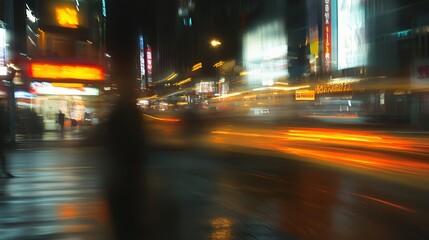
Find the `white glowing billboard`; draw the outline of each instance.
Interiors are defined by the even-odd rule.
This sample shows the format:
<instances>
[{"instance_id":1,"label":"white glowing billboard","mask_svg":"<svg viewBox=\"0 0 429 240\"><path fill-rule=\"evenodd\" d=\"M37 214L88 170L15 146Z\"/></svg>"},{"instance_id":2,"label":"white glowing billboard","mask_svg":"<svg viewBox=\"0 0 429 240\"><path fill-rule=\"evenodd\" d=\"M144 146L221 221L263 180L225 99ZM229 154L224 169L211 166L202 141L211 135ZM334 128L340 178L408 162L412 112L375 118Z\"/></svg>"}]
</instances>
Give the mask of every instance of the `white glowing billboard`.
<instances>
[{"instance_id":1,"label":"white glowing billboard","mask_svg":"<svg viewBox=\"0 0 429 240\"><path fill-rule=\"evenodd\" d=\"M7 45L6 40L6 29L2 28L0 28L0 75L7 75L7 68L6 49Z\"/></svg>"},{"instance_id":2,"label":"white glowing billboard","mask_svg":"<svg viewBox=\"0 0 429 240\"><path fill-rule=\"evenodd\" d=\"M215 83L212 81L201 81L201 82L196 84L196 92L197 94L206 93L214 93L215 91Z\"/></svg>"},{"instance_id":3,"label":"white glowing billboard","mask_svg":"<svg viewBox=\"0 0 429 240\"><path fill-rule=\"evenodd\" d=\"M245 67L248 73L247 76L248 84L253 85L272 86L275 82L277 80L284 78L288 76L287 63L287 39L285 31L285 27L283 21L279 20L260 25L246 32L243 38L243 56Z\"/></svg>"},{"instance_id":4,"label":"white glowing billboard","mask_svg":"<svg viewBox=\"0 0 429 240\"><path fill-rule=\"evenodd\" d=\"M338 70L364 66L367 64L367 49L365 29L365 7L364 0L338 0Z\"/></svg>"},{"instance_id":5,"label":"white glowing billboard","mask_svg":"<svg viewBox=\"0 0 429 240\"><path fill-rule=\"evenodd\" d=\"M97 88L85 87L59 87L54 84L47 82L32 82L30 85L30 93L38 95L60 95L81 96L98 96L99 94L99 89Z\"/></svg>"}]
</instances>

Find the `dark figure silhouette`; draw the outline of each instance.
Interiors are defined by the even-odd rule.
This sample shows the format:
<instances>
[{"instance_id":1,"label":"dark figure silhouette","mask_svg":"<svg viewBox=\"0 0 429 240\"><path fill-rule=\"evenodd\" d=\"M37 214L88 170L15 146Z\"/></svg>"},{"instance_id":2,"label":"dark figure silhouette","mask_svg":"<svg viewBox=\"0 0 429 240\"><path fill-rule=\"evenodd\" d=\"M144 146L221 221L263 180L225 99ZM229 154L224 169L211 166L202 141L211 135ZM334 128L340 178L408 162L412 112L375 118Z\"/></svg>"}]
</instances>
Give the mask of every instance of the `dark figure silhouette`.
<instances>
[{"instance_id":1,"label":"dark figure silhouette","mask_svg":"<svg viewBox=\"0 0 429 240\"><path fill-rule=\"evenodd\" d=\"M144 156L144 146L142 124L139 111L133 102L122 99L113 111L107 124L107 136L106 143L108 155L108 166L106 191L106 195L110 210L113 228L113 233L114 239L141 239L144 234L143 208L145 204L144 199L145 183L144 165L145 161Z\"/></svg>"},{"instance_id":2,"label":"dark figure silhouette","mask_svg":"<svg viewBox=\"0 0 429 240\"><path fill-rule=\"evenodd\" d=\"M58 123L60 126L61 131L65 130L64 129L64 125L65 117L64 113L61 112L61 109L58 114L57 119Z\"/></svg>"},{"instance_id":3,"label":"dark figure silhouette","mask_svg":"<svg viewBox=\"0 0 429 240\"><path fill-rule=\"evenodd\" d=\"M145 168L146 162L146 146L143 135L147 134L144 130L142 115L136 105L136 101L139 91L136 79L137 73L136 69L137 59L132 56L139 51L136 41L142 29L152 29L155 18L154 11L149 11L145 14L141 14L141 9L153 9L158 5L157 1L141 0L123 0L121 1L108 1L110 27L106 37L109 41L111 60L111 71L110 78L117 83L120 99L111 114L106 125L106 131L102 134L106 134L109 171L106 188L106 196L110 210L114 239L122 240L147 239L160 239L155 237L151 237L148 232L158 232L151 229L154 225L150 223L153 219L147 216L147 205L148 193ZM168 230L162 228L160 232L167 232Z\"/></svg>"},{"instance_id":4,"label":"dark figure silhouette","mask_svg":"<svg viewBox=\"0 0 429 240\"><path fill-rule=\"evenodd\" d=\"M5 143L5 136L6 126L5 115L3 110L0 105L0 165L1 171L4 175L4 176L8 178L15 177L8 171L7 167L6 158L4 153L6 141Z\"/></svg>"}]
</instances>

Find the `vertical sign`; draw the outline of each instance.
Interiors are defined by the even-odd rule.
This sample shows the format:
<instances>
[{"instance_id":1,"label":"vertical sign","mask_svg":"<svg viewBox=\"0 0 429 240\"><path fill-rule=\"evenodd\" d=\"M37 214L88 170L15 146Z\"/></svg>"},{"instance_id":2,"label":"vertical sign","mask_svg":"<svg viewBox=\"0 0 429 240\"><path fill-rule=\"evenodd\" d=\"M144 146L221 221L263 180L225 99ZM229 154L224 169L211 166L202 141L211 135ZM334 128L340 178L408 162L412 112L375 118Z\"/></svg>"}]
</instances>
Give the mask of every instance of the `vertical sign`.
<instances>
[{"instance_id":1,"label":"vertical sign","mask_svg":"<svg viewBox=\"0 0 429 240\"><path fill-rule=\"evenodd\" d=\"M106 16L106 7L105 0L102 0L102 14L105 18Z\"/></svg>"},{"instance_id":2,"label":"vertical sign","mask_svg":"<svg viewBox=\"0 0 429 240\"><path fill-rule=\"evenodd\" d=\"M307 39L310 46L310 59L309 57L310 69L311 73L316 73L318 65L318 63L317 59L318 59L320 54L319 51L319 19L320 13L318 12L319 0L308 0L307 3L307 11L309 15L309 19L308 37Z\"/></svg>"},{"instance_id":3,"label":"vertical sign","mask_svg":"<svg viewBox=\"0 0 429 240\"><path fill-rule=\"evenodd\" d=\"M145 71L145 61L144 44L144 40L142 35L140 35L139 38L139 51L140 69L141 86L142 90L144 88L146 84L145 79L146 72Z\"/></svg>"},{"instance_id":4,"label":"vertical sign","mask_svg":"<svg viewBox=\"0 0 429 240\"><path fill-rule=\"evenodd\" d=\"M325 67L325 71L328 72L331 70L331 61L332 61L331 57L332 53L331 48L332 47L331 40L331 34L332 36L331 29L331 15L332 17L331 10L331 0L324 0L324 4L323 11L324 12L323 17L324 21L323 22L324 42L323 54L324 58Z\"/></svg>"},{"instance_id":5,"label":"vertical sign","mask_svg":"<svg viewBox=\"0 0 429 240\"><path fill-rule=\"evenodd\" d=\"M152 77L152 66L153 68L152 61L152 51L150 46L148 44L147 46L146 53L146 57L147 63L146 61L147 76L148 82L151 83L153 82Z\"/></svg>"},{"instance_id":6,"label":"vertical sign","mask_svg":"<svg viewBox=\"0 0 429 240\"><path fill-rule=\"evenodd\" d=\"M0 28L0 75L7 75L7 68L6 49L6 45L7 47L6 40L6 29L1 27Z\"/></svg>"}]
</instances>

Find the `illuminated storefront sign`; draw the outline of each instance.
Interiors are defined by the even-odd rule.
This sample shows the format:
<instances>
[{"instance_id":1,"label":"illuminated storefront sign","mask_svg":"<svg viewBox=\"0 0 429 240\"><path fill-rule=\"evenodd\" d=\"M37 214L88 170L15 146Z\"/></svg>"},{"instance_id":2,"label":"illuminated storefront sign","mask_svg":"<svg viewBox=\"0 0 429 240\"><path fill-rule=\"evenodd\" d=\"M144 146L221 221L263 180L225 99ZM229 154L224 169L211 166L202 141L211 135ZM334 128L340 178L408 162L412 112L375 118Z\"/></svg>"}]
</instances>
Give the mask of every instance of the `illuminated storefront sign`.
<instances>
[{"instance_id":1,"label":"illuminated storefront sign","mask_svg":"<svg viewBox=\"0 0 429 240\"><path fill-rule=\"evenodd\" d=\"M332 17L331 10L331 0L324 0L323 15L323 19L324 19L323 23L324 41L324 45L323 52L325 67L325 71L330 71L331 69L331 61L332 61L331 57L332 53L331 48L332 47L331 42L331 34L332 36L331 29L331 15Z\"/></svg>"},{"instance_id":2,"label":"illuminated storefront sign","mask_svg":"<svg viewBox=\"0 0 429 240\"><path fill-rule=\"evenodd\" d=\"M43 63L31 63L29 69L29 77L35 78L48 79L72 79L81 80L98 81L104 79L104 74L102 68L98 66L85 65L73 64L65 64Z\"/></svg>"},{"instance_id":3,"label":"illuminated storefront sign","mask_svg":"<svg viewBox=\"0 0 429 240\"><path fill-rule=\"evenodd\" d=\"M77 28L79 24L77 10L69 7L57 7L56 9L55 7L56 15L56 19L58 24L63 27L72 28Z\"/></svg>"},{"instance_id":4,"label":"illuminated storefront sign","mask_svg":"<svg viewBox=\"0 0 429 240\"><path fill-rule=\"evenodd\" d=\"M84 84L80 83L61 83L54 82L50 83L50 85L55 87L72 88L83 88L84 86Z\"/></svg>"},{"instance_id":5,"label":"illuminated storefront sign","mask_svg":"<svg viewBox=\"0 0 429 240\"><path fill-rule=\"evenodd\" d=\"M295 95L295 99L299 101L306 101L315 100L315 91L313 90L296 90Z\"/></svg>"},{"instance_id":6,"label":"illuminated storefront sign","mask_svg":"<svg viewBox=\"0 0 429 240\"><path fill-rule=\"evenodd\" d=\"M212 81L203 81L201 82L196 84L196 93L214 93L215 89L215 83Z\"/></svg>"},{"instance_id":7,"label":"illuminated storefront sign","mask_svg":"<svg viewBox=\"0 0 429 240\"><path fill-rule=\"evenodd\" d=\"M47 82L32 82L30 85L30 91L32 94L41 95L60 95L81 96L98 96L99 94L99 89L95 88L87 87L76 87L78 88L70 87L59 87L54 85L54 84Z\"/></svg>"},{"instance_id":8,"label":"illuminated storefront sign","mask_svg":"<svg viewBox=\"0 0 429 240\"><path fill-rule=\"evenodd\" d=\"M24 99L34 99L35 97L35 95L28 92L22 91L16 91L15 94L15 98Z\"/></svg>"},{"instance_id":9,"label":"illuminated storefront sign","mask_svg":"<svg viewBox=\"0 0 429 240\"><path fill-rule=\"evenodd\" d=\"M315 90L317 94L324 93L334 93L345 92L360 91L364 90L362 86L357 84L349 83L343 82L345 83L328 83L317 85L316 84Z\"/></svg>"}]
</instances>

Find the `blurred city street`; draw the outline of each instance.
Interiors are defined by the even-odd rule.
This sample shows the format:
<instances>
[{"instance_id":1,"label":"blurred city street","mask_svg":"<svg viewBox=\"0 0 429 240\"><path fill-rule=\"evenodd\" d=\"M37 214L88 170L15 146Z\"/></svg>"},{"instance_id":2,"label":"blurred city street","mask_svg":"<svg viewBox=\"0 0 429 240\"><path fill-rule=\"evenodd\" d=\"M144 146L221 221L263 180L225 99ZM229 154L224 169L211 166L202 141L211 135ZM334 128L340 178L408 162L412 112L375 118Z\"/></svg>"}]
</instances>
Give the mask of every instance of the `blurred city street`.
<instances>
[{"instance_id":1,"label":"blurred city street","mask_svg":"<svg viewBox=\"0 0 429 240\"><path fill-rule=\"evenodd\" d=\"M373 142L373 153L379 151L383 158L379 158L381 165L362 163L369 148L354 145L350 134L359 134L360 139L371 139L375 137L364 131L335 130L312 128L301 128L293 133L304 139L303 143L286 140L296 152L281 151L266 148L274 144L268 139L276 138L277 147L285 144L277 135L280 127L252 128L238 127L228 124L208 129L179 146L181 135L174 135L174 125L163 125L164 132L154 135L146 148L142 148L146 156L146 161L142 172L146 173L144 218L147 228L144 234L149 239L427 239L429 235L427 224L429 220L429 191L427 183L427 148L421 148L421 159L413 158L422 164L411 169L412 162L404 164L401 171L394 167L406 153L391 159L385 156L395 156L395 149L389 149L386 145L398 147L420 147L415 145L410 146L408 141L419 139L420 144L427 144L427 139L405 132L389 133L377 130L378 135L391 141L383 145L379 142ZM6 153L10 168L16 178L0 179L0 235L2 239L110 239L112 230L110 210L104 194L107 156L107 151L100 146L89 146L86 140L69 138L65 140L22 142ZM308 151L336 146L337 150L331 152L332 160L319 152L298 152L302 144L306 144ZM323 132L331 137L325 137L325 145L305 140ZM361 155L362 162L358 163L353 157L340 155L347 153ZM399 138L406 142L391 143ZM170 141L156 141L155 137ZM327 164L320 159L330 160ZM147 127L155 128L156 123Z\"/></svg>"},{"instance_id":2,"label":"blurred city street","mask_svg":"<svg viewBox=\"0 0 429 240\"><path fill-rule=\"evenodd\" d=\"M170 240L245 240L249 239L324 240L425 240L429 238L429 32L429 0L245 0L124 0L0 0L0 240L76 239L125 240L131 239Z\"/></svg>"}]
</instances>

